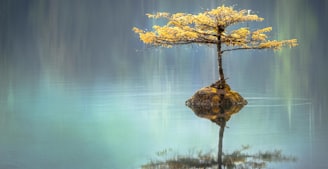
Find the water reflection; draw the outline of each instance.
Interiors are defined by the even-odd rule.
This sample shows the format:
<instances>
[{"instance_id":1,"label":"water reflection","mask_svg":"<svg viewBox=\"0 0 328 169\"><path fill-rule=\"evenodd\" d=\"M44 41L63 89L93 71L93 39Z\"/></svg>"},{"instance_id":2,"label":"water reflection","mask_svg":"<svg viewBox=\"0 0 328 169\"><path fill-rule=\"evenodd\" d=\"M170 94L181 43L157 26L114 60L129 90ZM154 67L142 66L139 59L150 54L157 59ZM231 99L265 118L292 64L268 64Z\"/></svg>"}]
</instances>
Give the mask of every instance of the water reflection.
<instances>
[{"instance_id":1,"label":"water reflection","mask_svg":"<svg viewBox=\"0 0 328 169\"><path fill-rule=\"evenodd\" d=\"M282 154L282 151L278 150L259 152L251 154L246 152L251 147L247 145L245 146L241 146L241 148L234 151L232 153L226 154L224 156L221 168L222 167L229 169L237 168L238 169L260 169L268 167L268 163L275 162L294 162L297 160L295 157ZM196 151L198 152L193 152L187 155L176 155L169 159L162 161L153 161L149 163L142 166L142 169L160 169L164 168L175 169L179 169L183 168L184 169L191 168L195 169L214 168L219 168L215 159L215 155L211 152L205 153L201 151ZM157 153L157 155L161 157L166 158L172 150L168 149Z\"/></svg>"},{"instance_id":2,"label":"water reflection","mask_svg":"<svg viewBox=\"0 0 328 169\"><path fill-rule=\"evenodd\" d=\"M219 126L219 135L217 156L212 152L203 153L202 151L194 152L187 155L176 155L168 158L168 153L173 149L164 150L157 153L157 155L165 158L165 160L153 161L142 166L142 168L147 169L168 168L172 169L183 168L216 168L220 169L225 168L241 168L245 169L250 168L267 168L267 163L276 162L295 162L296 158L292 156L286 156L279 150L268 151L253 153L245 152L250 149L251 146L245 145L231 153L223 153L223 138L227 122L230 120L232 115L236 115L248 102L238 93L232 90L229 85L221 81L217 81L217 82L207 87L205 87L197 91L191 98L186 101L186 105L199 117L208 119Z\"/></svg>"}]
</instances>

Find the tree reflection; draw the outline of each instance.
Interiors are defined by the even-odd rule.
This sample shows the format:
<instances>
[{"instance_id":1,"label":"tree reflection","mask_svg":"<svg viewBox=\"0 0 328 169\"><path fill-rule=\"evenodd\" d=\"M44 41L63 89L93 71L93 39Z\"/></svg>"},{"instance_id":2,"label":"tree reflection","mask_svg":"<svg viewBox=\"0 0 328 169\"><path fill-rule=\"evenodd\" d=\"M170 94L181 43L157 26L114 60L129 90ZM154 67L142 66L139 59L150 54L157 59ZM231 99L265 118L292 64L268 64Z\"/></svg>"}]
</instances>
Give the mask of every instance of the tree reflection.
<instances>
[{"instance_id":1,"label":"tree reflection","mask_svg":"<svg viewBox=\"0 0 328 169\"><path fill-rule=\"evenodd\" d=\"M205 168L234 168L243 169L256 168L258 169L265 168L269 162L284 162L296 161L295 157L283 155L281 151L279 150L260 152L252 154L246 152L251 146L243 146L229 154L222 153L224 131L227 123L231 117L233 115L239 112L248 102L238 93L230 89L229 85L220 81L219 81L209 86L198 90L191 98L186 101L186 105L192 109L197 116L208 119L220 126L217 157L213 152L204 153L201 151L186 155L178 155L166 157L170 151L165 150L157 154L161 157L165 157L165 160L152 161L142 166L143 169L167 169L190 168L196 169Z\"/></svg>"},{"instance_id":2,"label":"tree reflection","mask_svg":"<svg viewBox=\"0 0 328 169\"><path fill-rule=\"evenodd\" d=\"M266 168L268 163L275 162L294 162L297 160L295 157L283 155L281 151L279 150L260 152L262 151L252 154L245 152L250 149L250 146L242 146L241 148L233 152L228 154L224 154L221 167L216 160L216 156L211 152L204 153L201 151L195 152L191 154L185 155L179 155L171 156L170 158L166 158L171 151L165 150L156 154L160 157L164 158L166 160L160 161L161 160L156 161L152 161L142 166L142 169L199 169L203 169L207 168L208 169L217 168L238 169L261 169Z\"/></svg>"}]
</instances>

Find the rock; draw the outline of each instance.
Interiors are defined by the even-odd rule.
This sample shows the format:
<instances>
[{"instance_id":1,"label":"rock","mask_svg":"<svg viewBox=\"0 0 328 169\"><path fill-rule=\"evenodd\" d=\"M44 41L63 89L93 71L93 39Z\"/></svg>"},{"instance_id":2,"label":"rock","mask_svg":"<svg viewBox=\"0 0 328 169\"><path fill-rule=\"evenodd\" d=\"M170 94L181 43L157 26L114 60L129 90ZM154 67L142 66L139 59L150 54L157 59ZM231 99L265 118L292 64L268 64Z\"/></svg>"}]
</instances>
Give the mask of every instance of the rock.
<instances>
[{"instance_id":1,"label":"rock","mask_svg":"<svg viewBox=\"0 0 328 169\"><path fill-rule=\"evenodd\" d=\"M231 90L229 84L223 84L218 81L218 82L210 86L202 88L195 93L191 98L186 101L186 105L194 111L196 115L200 117L209 119L219 125L224 121L228 121L230 119L231 115L236 113L240 111L247 103L247 102L240 94L235 91Z\"/></svg>"}]
</instances>

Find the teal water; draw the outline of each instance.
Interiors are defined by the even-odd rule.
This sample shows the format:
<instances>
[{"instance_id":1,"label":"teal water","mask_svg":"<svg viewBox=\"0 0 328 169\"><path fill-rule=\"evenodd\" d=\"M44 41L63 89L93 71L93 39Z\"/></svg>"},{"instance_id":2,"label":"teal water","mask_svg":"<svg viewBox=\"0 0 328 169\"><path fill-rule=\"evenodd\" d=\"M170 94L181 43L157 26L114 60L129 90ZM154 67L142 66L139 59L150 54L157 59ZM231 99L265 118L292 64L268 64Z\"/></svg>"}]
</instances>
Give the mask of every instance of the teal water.
<instances>
[{"instance_id":1,"label":"teal water","mask_svg":"<svg viewBox=\"0 0 328 169\"><path fill-rule=\"evenodd\" d=\"M0 44L0 169L134 169L152 160L160 158L155 153L168 149L177 154L188 154L191 150L216 151L217 147L219 128L214 123L196 116L184 103L195 91L218 80L215 53L213 48L206 46L185 46L168 49L145 47L131 31L133 26L148 28L157 22L146 19L144 14L157 11L167 11L172 12L183 11L196 13L208 8L212 8L223 3L214 1L158 1L144 0L132 1L124 0L120 1L100 0L93 1L81 0L79 4L72 1L4 0L0 2L1 39ZM281 149L284 154L294 156L299 160L291 163L271 163L268 168L312 168L323 169L328 167L325 159L328 151L327 98L327 84L326 65L327 41L324 35L327 25L324 20L328 3L319 1L279 1L264 2L260 1L222 2L228 5L238 4L236 8L252 9L266 20L253 26L273 26L272 38L299 38L299 47L278 52L264 51L253 51L229 53L224 58L224 70L230 86L248 100L249 104L229 120L224 135L223 152L231 152L246 144L251 146L250 152Z\"/></svg>"},{"instance_id":2,"label":"teal water","mask_svg":"<svg viewBox=\"0 0 328 169\"><path fill-rule=\"evenodd\" d=\"M1 100L1 163L2 168L118 168L137 168L153 159L157 159L156 153L168 148L177 153L186 154L192 150L216 151L218 138L218 126L208 120L199 118L188 108L184 105L184 101L191 96L192 92L202 85L197 84L180 86L180 84L161 88L141 82L131 82L132 85L114 84L103 79L92 84L73 84L69 82L40 82L31 86L20 85L10 88L7 98ZM289 102L282 98L265 96L244 91L240 93L248 100L249 104L237 114L228 121L224 139L224 151L231 152L239 148L243 145L251 145L251 152L271 150L282 150L284 154L298 157L297 163L287 163L287 168L320 167L324 168L325 164L321 162L326 152L325 142L327 138L326 131L316 129L315 113L313 109L313 102L305 98L292 98Z\"/></svg>"}]
</instances>

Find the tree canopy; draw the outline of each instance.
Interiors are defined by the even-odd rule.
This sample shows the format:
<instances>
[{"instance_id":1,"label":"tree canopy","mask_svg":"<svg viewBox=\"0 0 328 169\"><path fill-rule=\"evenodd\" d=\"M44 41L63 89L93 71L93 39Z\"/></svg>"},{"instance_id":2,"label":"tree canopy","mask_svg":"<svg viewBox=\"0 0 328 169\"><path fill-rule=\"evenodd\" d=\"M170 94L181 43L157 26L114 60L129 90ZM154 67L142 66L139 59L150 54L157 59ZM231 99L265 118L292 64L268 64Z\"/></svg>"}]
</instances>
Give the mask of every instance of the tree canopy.
<instances>
[{"instance_id":1,"label":"tree canopy","mask_svg":"<svg viewBox=\"0 0 328 169\"><path fill-rule=\"evenodd\" d=\"M133 31L139 34L140 39L146 44L157 46L170 47L174 45L193 44L191 43L202 44L214 44L219 45L223 44L227 47L219 52L244 49L280 49L283 47L292 47L297 46L297 39L281 40L269 40L267 33L271 31L273 27L267 27L260 29L252 30L248 27L241 27L241 28L229 31L226 28L232 25L239 23L251 21L261 21L265 20L255 14L251 14L251 10L234 10L233 7L219 6L220 7L197 14L179 13L172 14L164 12L159 12L155 14L147 14L148 17L158 19L162 18L168 20L165 26L154 25L152 31L147 31L134 27Z\"/></svg>"}]
</instances>

